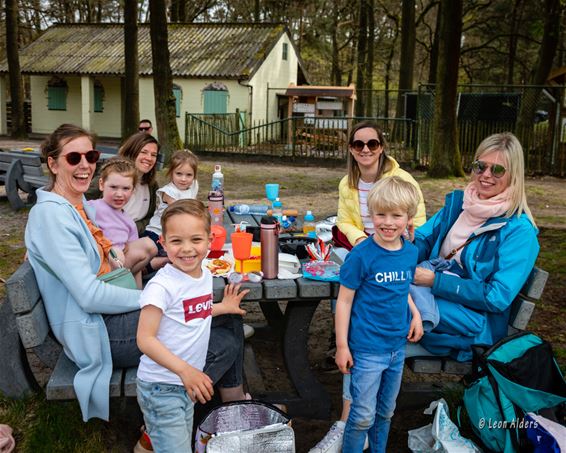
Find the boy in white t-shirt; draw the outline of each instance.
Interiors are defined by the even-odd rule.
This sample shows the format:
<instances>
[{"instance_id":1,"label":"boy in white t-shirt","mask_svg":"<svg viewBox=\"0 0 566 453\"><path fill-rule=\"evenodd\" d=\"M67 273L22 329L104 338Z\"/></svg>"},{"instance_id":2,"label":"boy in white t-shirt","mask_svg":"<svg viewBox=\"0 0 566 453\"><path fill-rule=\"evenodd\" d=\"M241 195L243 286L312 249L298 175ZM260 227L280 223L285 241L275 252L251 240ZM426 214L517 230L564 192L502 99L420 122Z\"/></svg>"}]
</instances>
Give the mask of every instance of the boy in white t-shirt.
<instances>
[{"instance_id":1,"label":"boy in white t-shirt","mask_svg":"<svg viewBox=\"0 0 566 453\"><path fill-rule=\"evenodd\" d=\"M137 398L143 413L147 433L156 452L191 451L193 416L193 405L197 400L203 403L211 399L213 392L212 380L202 370L205 364L210 332L211 316L230 313L246 314L239 306L241 300L250 290L239 291L240 286L227 285L222 303L213 304L212 275L202 263L207 254L210 241L210 216L202 202L195 200L181 200L172 203L162 215L162 241L170 262L151 279L142 293L140 300L141 311L137 336L138 347L143 353L137 373Z\"/></svg>"}]
</instances>

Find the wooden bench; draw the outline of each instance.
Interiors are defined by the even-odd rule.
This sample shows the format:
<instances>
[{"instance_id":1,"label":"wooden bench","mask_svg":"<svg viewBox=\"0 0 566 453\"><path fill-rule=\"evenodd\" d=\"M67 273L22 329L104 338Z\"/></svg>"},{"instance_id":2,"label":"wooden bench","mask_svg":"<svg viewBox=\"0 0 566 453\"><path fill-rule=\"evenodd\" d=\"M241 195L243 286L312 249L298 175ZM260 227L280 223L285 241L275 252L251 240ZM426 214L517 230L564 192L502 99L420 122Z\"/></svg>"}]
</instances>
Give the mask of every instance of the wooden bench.
<instances>
[{"instance_id":1,"label":"wooden bench","mask_svg":"<svg viewBox=\"0 0 566 453\"><path fill-rule=\"evenodd\" d=\"M17 151L11 151L7 152L0 152L0 184L5 184L6 194L11 206L15 211L26 206L26 205L19 196L18 189L28 193L27 204L33 204L36 200L36 189L47 184L49 179L44 173L41 160L39 154Z\"/></svg>"}]
</instances>

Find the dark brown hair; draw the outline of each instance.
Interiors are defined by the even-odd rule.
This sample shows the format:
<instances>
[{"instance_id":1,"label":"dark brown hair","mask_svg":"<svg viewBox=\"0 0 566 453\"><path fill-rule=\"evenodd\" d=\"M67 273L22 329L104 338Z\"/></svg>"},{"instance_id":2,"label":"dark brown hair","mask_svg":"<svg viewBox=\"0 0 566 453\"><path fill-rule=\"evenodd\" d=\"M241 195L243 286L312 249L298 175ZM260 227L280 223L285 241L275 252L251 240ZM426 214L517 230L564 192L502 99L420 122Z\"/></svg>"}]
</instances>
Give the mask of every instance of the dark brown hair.
<instances>
[{"instance_id":1,"label":"dark brown hair","mask_svg":"<svg viewBox=\"0 0 566 453\"><path fill-rule=\"evenodd\" d=\"M161 219L162 233L164 238L166 235L167 223L170 218L176 215L187 214L202 219L204 222L205 230L209 236L211 233L211 218L208 210L201 201L194 199L185 199L183 200L177 200L166 208L162 215Z\"/></svg>"},{"instance_id":2,"label":"dark brown hair","mask_svg":"<svg viewBox=\"0 0 566 453\"><path fill-rule=\"evenodd\" d=\"M387 143L383 133L379 127L373 121L363 121L353 126L350 132L348 142L350 147L352 146L356 132L362 129L369 128L373 129L377 132L378 140L383 148L383 150L379 159L379 163L377 175L375 181L379 180L384 173L390 170L391 165L386 155ZM348 152L347 157L347 162L348 184L352 189L357 189L360 177L360 172L358 164L351 152Z\"/></svg>"},{"instance_id":3,"label":"dark brown hair","mask_svg":"<svg viewBox=\"0 0 566 453\"><path fill-rule=\"evenodd\" d=\"M119 149L119 155L127 158L135 162L136 159L144 147L148 144L152 143L157 146L157 151L159 154L160 148L159 142L151 135L143 132L138 132L129 137ZM141 184L145 184L152 185L155 181L157 160L156 163L150 171L142 175L141 180Z\"/></svg>"},{"instance_id":4,"label":"dark brown hair","mask_svg":"<svg viewBox=\"0 0 566 453\"><path fill-rule=\"evenodd\" d=\"M40 146L42 158L47 162L49 157L55 160L58 158L62 151L63 146L75 139L82 137L87 137L92 144L92 147L95 148L96 142L96 136L85 129L72 124L65 123L60 125L57 129L47 136ZM51 181L48 187L49 191L52 188L57 176L53 173L48 165Z\"/></svg>"}]
</instances>

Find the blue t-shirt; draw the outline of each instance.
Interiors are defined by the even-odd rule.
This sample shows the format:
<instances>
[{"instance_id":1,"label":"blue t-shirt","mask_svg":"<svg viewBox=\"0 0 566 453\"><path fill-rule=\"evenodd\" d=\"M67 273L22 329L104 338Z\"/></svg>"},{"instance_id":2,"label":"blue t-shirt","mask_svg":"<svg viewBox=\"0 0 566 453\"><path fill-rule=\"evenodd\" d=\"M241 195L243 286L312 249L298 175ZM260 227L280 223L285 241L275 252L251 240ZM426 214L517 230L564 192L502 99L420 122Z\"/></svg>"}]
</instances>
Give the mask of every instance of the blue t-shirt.
<instances>
[{"instance_id":1,"label":"blue t-shirt","mask_svg":"<svg viewBox=\"0 0 566 453\"><path fill-rule=\"evenodd\" d=\"M404 240L400 249L395 251L386 250L376 243L372 236L352 249L340 270L340 284L356 291L351 312L348 343L351 351L371 353L375 352L384 353L398 350L405 345L411 318L408 302L409 285L412 281L417 261L418 251L414 245Z\"/></svg>"}]
</instances>

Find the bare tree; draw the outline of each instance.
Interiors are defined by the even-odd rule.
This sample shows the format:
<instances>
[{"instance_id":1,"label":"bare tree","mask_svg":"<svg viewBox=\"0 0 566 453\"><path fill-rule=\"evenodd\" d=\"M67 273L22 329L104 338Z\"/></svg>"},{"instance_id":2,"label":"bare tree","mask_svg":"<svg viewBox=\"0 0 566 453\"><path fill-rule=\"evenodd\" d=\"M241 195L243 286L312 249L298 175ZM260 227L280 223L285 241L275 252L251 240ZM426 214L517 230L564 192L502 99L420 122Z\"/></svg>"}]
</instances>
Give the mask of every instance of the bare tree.
<instances>
[{"instance_id":1,"label":"bare tree","mask_svg":"<svg viewBox=\"0 0 566 453\"><path fill-rule=\"evenodd\" d=\"M21 75L18 48L18 0L6 0L5 5L6 27L6 50L9 73L11 104L11 134L12 138L27 138L24 110L24 100L23 85Z\"/></svg>"},{"instance_id":2,"label":"bare tree","mask_svg":"<svg viewBox=\"0 0 566 453\"><path fill-rule=\"evenodd\" d=\"M415 13L415 0L403 0L402 4L401 37L401 49L399 73L399 89L396 110L396 117L401 118L405 116L404 105L404 94L413 89L413 79L415 55L416 34Z\"/></svg>"},{"instance_id":3,"label":"bare tree","mask_svg":"<svg viewBox=\"0 0 566 453\"><path fill-rule=\"evenodd\" d=\"M173 94L172 70L171 72L168 44L168 33L166 17L166 5L165 0L150 0L149 4L150 12L150 29L152 53L152 65L156 120L160 142L164 153L167 159L175 149L183 148L179 135L176 118L175 98Z\"/></svg>"},{"instance_id":4,"label":"bare tree","mask_svg":"<svg viewBox=\"0 0 566 453\"><path fill-rule=\"evenodd\" d=\"M127 137L136 132L139 121L139 73L138 50L138 23L137 25L138 5L137 0L125 0L124 5L124 44L125 66L124 95L124 115L122 136Z\"/></svg>"},{"instance_id":5,"label":"bare tree","mask_svg":"<svg viewBox=\"0 0 566 453\"><path fill-rule=\"evenodd\" d=\"M366 61L368 41L368 19L366 13L366 0L359 0L359 12L357 54L357 67L356 76L357 96L358 98L355 107L355 115L361 117L365 115L365 106L367 93L365 92L366 82Z\"/></svg>"},{"instance_id":6,"label":"bare tree","mask_svg":"<svg viewBox=\"0 0 566 453\"><path fill-rule=\"evenodd\" d=\"M539 86L545 84L548 78L556 51L560 34L561 9L560 0L545 0L544 5L545 17L543 37L539 50L537 62L533 69L530 81L532 85ZM533 145L533 131L534 119L538 100L540 96L542 87L527 89L522 97L520 110L517 125L517 133L518 137L522 143L525 154L525 159L527 170L529 166L529 162L527 158L529 151Z\"/></svg>"},{"instance_id":7,"label":"bare tree","mask_svg":"<svg viewBox=\"0 0 566 453\"><path fill-rule=\"evenodd\" d=\"M463 0L441 0L440 36L438 66L436 75L437 85L434 107L433 134L433 141L430 164L428 174L432 177L444 177L452 175L463 176L460 153L458 144L457 133L456 107L458 75L462 26L462 18Z\"/></svg>"}]
</instances>

